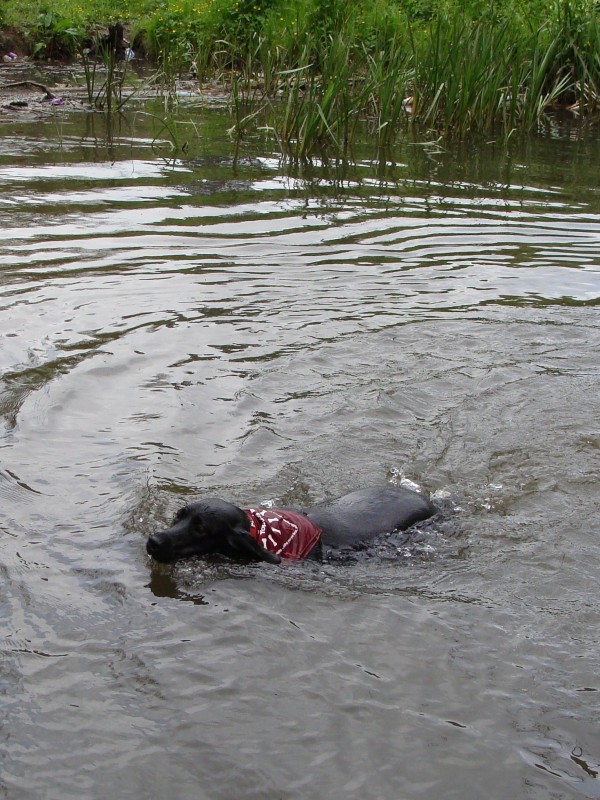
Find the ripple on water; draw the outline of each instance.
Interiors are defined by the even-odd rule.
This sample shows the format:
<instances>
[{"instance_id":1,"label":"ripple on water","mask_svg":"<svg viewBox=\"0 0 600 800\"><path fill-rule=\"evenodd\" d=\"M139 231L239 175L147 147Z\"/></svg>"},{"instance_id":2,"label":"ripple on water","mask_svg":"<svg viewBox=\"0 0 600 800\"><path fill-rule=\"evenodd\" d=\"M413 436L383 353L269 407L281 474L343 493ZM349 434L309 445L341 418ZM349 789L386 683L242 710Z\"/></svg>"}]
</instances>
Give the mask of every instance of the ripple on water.
<instances>
[{"instance_id":1,"label":"ripple on water","mask_svg":"<svg viewBox=\"0 0 600 800\"><path fill-rule=\"evenodd\" d=\"M233 160L221 132L231 123L219 112L203 112L197 153L186 159L164 159L154 149L150 118L105 141L98 135L99 115L65 118L62 149L42 130L0 131L0 243L1 373L0 570L6 590L0 602L7 619L0 679L8 738L4 783L15 796L104 797L118 784L120 796L287 797L451 797L524 796L594 797L598 794L597 637L598 378L599 216L591 164L598 162L597 142L551 141L432 154L404 146L396 163L375 166L365 159L345 174L320 164L302 174L263 152ZM305 506L359 486L408 480L436 498L444 513L407 534L394 534L352 558L280 567L194 560L168 567L151 564L144 551L145 538L189 498L216 494L241 504L264 501Z\"/></svg>"}]
</instances>

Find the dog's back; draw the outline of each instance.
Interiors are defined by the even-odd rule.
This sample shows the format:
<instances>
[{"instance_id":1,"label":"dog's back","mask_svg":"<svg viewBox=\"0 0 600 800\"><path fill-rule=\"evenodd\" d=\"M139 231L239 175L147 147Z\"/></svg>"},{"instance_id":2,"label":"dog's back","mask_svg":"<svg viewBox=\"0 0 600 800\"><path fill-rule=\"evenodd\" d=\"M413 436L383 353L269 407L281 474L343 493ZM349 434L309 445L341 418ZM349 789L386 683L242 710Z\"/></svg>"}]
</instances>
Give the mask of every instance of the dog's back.
<instances>
[{"instance_id":1,"label":"dog's back","mask_svg":"<svg viewBox=\"0 0 600 800\"><path fill-rule=\"evenodd\" d=\"M310 520L323 530L322 541L325 545L336 547L352 546L375 536L397 530L404 530L419 521L429 518L436 512L431 502L422 495L414 491L390 485L356 491L311 509L306 513Z\"/></svg>"}]
</instances>

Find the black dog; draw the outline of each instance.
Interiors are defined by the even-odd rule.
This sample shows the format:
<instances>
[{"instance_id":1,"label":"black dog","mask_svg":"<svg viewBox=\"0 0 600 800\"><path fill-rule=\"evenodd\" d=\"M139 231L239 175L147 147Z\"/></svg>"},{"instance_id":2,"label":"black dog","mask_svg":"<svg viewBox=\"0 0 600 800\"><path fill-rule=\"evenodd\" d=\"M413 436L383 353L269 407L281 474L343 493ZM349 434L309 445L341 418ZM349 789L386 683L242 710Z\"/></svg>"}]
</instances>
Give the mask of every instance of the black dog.
<instances>
[{"instance_id":1,"label":"black dog","mask_svg":"<svg viewBox=\"0 0 600 800\"><path fill-rule=\"evenodd\" d=\"M278 563L283 559L295 559L320 556L322 544L336 548L353 547L380 534L406 529L416 522L429 518L435 513L435 508L426 498L416 492L388 485L354 492L305 512L291 509L242 509L217 497L191 503L176 513L173 526L167 530L150 536L147 543L147 552L157 561L170 562L196 555L219 554L231 557Z\"/></svg>"}]
</instances>

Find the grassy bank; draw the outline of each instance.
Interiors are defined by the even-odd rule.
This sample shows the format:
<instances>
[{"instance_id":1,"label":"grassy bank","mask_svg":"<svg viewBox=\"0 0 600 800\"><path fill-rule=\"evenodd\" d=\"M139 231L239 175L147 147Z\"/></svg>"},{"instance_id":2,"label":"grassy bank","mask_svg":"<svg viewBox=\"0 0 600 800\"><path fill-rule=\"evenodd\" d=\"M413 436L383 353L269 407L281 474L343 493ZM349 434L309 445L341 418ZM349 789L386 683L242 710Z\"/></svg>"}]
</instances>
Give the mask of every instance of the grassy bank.
<instances>
[{"instance_id":1,"label":"grassy bank","mask_svg":"<svg viewBox=\"0 0 600 800\"><path fill-rule=\"evenodd\" d=\"M23 46L32 58L75 57L103 36L109 23L124 22L132 49L156 63L168 87L178 74L192 72L200 81L217 78L231 85L235 126L239 133L257 124L277 137L284 151L301 156L324 147L343 154L357 131L367 132L382 148L393 141L402 127L416 123L441 133L533 129L549 111L564 106L583 119L598 112L600 89L600 11L592 0L301 0L87 0L1 0L0 22L5 30L21 33Z\"/></svg>"}]
</instances>

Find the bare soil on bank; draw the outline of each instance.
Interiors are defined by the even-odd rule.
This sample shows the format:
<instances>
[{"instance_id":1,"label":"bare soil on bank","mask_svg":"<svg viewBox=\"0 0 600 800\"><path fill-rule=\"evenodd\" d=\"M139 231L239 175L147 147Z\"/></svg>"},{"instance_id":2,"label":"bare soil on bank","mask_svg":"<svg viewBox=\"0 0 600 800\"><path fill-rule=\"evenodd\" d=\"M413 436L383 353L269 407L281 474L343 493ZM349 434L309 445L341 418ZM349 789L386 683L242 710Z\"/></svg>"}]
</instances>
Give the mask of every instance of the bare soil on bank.
<instances>
[{"instance_id":1,"label":"bare soil on bank","mask_svg":"<svg viewBox=\"0 0 600 800\"><path fill-rule=\"evenodd\" d=\"M20 58L10 63L0 63L0 123L16 119L32 120L50 118L63 110L78 111L103 110L90 107L82 63L63 64L36 63ZM160 96L164 93L164 87L152 79L154 73L148 64L140 60L131 66L131 76L123 90L123 99L132 94L141 101ZM224 86L216 82L200 86L194 78L182 78L177 81L175 94L180 97L194 98L210 104L226 102L228 94ZM100 66L95 78L95 92L99 91L104 79Z\"/></svg>"}]
</instances>

